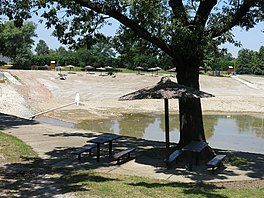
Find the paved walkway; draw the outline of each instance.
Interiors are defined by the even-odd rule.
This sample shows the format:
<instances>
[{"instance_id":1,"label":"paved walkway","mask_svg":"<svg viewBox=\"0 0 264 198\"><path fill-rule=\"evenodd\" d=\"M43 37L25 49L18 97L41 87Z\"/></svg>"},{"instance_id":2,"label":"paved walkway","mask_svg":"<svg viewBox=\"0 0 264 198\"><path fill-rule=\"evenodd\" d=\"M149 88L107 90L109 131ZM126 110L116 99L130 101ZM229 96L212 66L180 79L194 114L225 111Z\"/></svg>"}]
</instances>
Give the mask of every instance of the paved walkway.
<instances>
[{"instance_id":1,"label":"paved walkway","mask_svg":"<svg viewBox=\"0 0 264 198\"><path fill-rule=\"evenodd\" d=\"M246 85L251 88L255 89L259 89L256 85L244 79L243 79L240 77L236 75L232 75L231 77L236 80Z\"/></svg>"},{"instance_id":2,"label":"paved walkway","mask_svg":"<svg viewBox=\"0 0 264 198\"><path fill-rule=\"evenodd\" d=\"M129 146L138 147L135 159L120 165L117 165L106 156L103 156L101 161L98 163L95 156L91 157L84 157L80 162L70 153L75 149L85 144L86 141L99 135L100 133L56 126L39 123L3 114L0 114L1 118L0 125L0 131L16 136L32 147L39 155L43 159L45 164L49 164L53 166L72 167L72 166L81 167L85 167L85 169L91 169L102 172L107 172L115 174L121 174L142 176L173 181L186 182L209 181L207 182L228 181L236 181L247 180L264 179L264 173L260 171L264 164L263 159L264 155L236 152L236 155L242 155L252 160L248 166L240 167L228 166L224 169L217 170L215 175L210 173L207 169L205 165L193 166L193 171L191 172L186 170L185 167L174 167L170 169L166 168L162 158L157 155L150 149L154 146L165 146L161 143L148 141L127 137L123 137L114 142L113 147L116 149ZM220 151L229 155L231 151ZM108 148L106 144L104 148Z\"/></svg>"},{"instance_id":3,"label":"paved walkway","mask_svg":"<svg viewBox=\"0 0 264 198\"><path fill-rule=\"evenodd\" d=\"M8 72L3 72L4 75L9 81L10 82L16 85L23 85L21 83Z\"/></svg>"}]
</instances>

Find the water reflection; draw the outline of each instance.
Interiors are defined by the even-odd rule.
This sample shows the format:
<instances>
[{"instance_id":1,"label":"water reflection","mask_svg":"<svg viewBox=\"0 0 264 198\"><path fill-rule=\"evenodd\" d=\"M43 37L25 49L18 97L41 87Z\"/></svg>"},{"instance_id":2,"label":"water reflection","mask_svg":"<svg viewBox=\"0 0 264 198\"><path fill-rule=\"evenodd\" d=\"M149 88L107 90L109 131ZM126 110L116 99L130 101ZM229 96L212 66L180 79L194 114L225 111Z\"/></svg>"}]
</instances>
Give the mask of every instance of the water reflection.
<instances>
[{"instance_id":1,"label":"water reflection","mask_svg":"<svg viewBox=\"0 0 264 198\"><path fill-rule=\"evenodd\" d=\"M233 115L229 116L221 115L205 115L203 118L206 138L210 145L214 147L229 149L243 150L264 153L264 130L263 117L259 118L247 115ZM165 122L164 115L154 114L126 114L121 117L107 120L88 121L90 120L82 121L74 126L77 128L87 129L100 132L110 132L118 134L151 140L165 141ZM177 143L179 140L179 119L178 115L170 115L170 136L171 142Z\"/></svg>"},{"instance_id":2,"label":"water reflection","mask_svg":"<svg viewBox=\"0 0 264 198\"><path fill-rule=\"evenodd\" d=\"M243 115L236 118L237 125L240 130L240 133L250 133L254 134L258 137L264 138L264 134L263 129L264 126L263 119L257 119L253 117Z\"/></svg>"},{"instance_id":3,"label":"water reflection","mask_svg":"<svg viewBox=\"0 0 264 198\"><path fill-rule=\"evenodd\" d=\"M153 140L163 140L165 133L165 120L164 115L154 114L125 114L121 117L109 120L99 120L95 121L87 120L81 122L75 125L75 127L85 129L102 132L110 132L127 136L135 137L140 138L145 138ZM208 139L212 137L214 132L214 127L217 123L219 116L204 116L205 130L206 138ZM170 115L169 122L170 120L170 133L172 140L176 141L179 136L179 115Z\"/></svg>"}]
</instances>

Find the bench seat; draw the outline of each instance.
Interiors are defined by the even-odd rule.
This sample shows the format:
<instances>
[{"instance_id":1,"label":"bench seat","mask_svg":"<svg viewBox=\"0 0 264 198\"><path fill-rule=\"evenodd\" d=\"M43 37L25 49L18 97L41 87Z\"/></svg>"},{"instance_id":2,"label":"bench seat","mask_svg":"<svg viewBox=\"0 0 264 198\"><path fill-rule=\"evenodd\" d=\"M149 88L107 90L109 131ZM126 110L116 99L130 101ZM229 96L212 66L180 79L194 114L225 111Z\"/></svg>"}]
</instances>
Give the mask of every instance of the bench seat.
<instances>
[{"instance_id":1,"label":"bench seat","mask_svg":"<svg viewBox=\"0 0 264 198\"><path fill-rule=\"evenodd\" d=\"M214 173L215 169L216 168L220 167L220 165L222 161L226 156L227 155L216 155L215 157L210 160L207 164L208 167L212 168L212 173Z\"/></svg>"},{"instance_id":2,"label":"bench seat","mask_svg":"<svg viewBox=\"0 0 264 198\"><path fill-rule=\"evenodd\" d=\"M129 148L128 148L117 153L115 153L112 157L113 159L117 161L117 163L120 163L120 159L126 156L127 156L128 160L130 157L131 152L135 151L137 149L132 147L131 147Z\"/></svg>"},{"instance_id":3,"label":"bench seat","mask_svg":"<svg viewBox=\"0 0 264 198\"><path fill-rule=\"evenodd\" d=\"M73 154L78 156L78 160L82 159L81 158L81 154L87 152L89 152L89 155L91 155L91 150L96 147L96 144L89 144L87 145L86 145L80 148L73 153Z\"/></svg>"},{"instance_id":4,"label":"bench seat","mask_svg":"<svg viewBox=\"0 0 264 198\"><path fill-rule=\"evenodd\" d=\"M182 151L180 150L176 150L170 154L167 159L163 160L166 162L167 167L168 167L174 162L175 162L182 153Z\"/></svg>"}]
</instances>

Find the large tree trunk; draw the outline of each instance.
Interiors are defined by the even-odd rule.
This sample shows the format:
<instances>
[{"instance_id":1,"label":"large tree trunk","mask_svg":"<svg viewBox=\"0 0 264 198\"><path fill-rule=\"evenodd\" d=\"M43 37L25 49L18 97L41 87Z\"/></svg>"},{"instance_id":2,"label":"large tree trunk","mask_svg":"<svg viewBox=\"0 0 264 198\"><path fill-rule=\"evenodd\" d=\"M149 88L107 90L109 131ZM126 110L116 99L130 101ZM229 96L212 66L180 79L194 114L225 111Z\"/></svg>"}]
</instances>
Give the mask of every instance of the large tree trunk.
<instances>
[{"instance_id":1,"label":"large tree trunk","mask_svg":"<svg viewBox=\"0 0 264 198\"><path fill-rule=\"evenodd\" d=\"M187 144L191 141L195 140L196 141L206 141L205 137L203 124L202 111L201 106L200 99L194 98L180 98L179 101L179 107L180 129L180 138L178 146L181 148ZM199 90L199 73L200 59L196 57L187 57L179 59L173 61L174 66L177 68L177 79L178 83L184 85L195 88L195 89Z\"/></svg>"}]
</instances>

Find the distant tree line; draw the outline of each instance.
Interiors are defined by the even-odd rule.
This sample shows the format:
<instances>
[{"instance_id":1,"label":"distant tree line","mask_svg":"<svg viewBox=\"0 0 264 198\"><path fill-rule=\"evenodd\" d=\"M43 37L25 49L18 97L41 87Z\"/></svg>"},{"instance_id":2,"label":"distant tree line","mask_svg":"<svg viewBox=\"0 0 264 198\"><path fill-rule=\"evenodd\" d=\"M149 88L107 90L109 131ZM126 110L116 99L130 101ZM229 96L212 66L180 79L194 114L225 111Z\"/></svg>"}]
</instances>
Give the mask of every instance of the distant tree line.
<instances>
[{"instance_id":1,"label":"distant tree line","mask_svg":"<svg viewBox=\"0 0 264 198\"><path fill-rule=\"evenodd\" d=\"M237 62L236 60L237 71L240 73L253 73L259 75L264 75L264 46L261 46L258 52L253 50L245 49L240 50L238 53Z\"/></svg>"},{"instance_id":2,"label":"distant tree line","mask_svg":"<svg viewBox=\"0 0 264 198\"><path fill-rule=\"evenodd\" d=\"M16 68L30 69L32 65L42 66L49 65L51 61L56 61L60 66L71 65L83 67L90 65L96 67L101 67L108 66L133 69L138 66L148 69L150 67L160 67L166 70L172 67L172 61L169 56L157 49L143 42L139 43L128 42L124 39L122 34L117 34L114 38L104 37L88 46L80 46L74 50L61 47L54 50L49 48L49 47L44 40L39 40L35 49L36 54L31 53L34 42L33 37L37 36L35 32L36 28L35 24L31 22L27 22L20 28L16 27L12 21L0 24L0 54L9 57ZM204 58L203 65L201 65L206 71L217 70L226 71L229 66L233 66L238 73L248 73L260 75L264 75L264 46L261 46L258 52L247 49L242 49L238 52L238 56L235 60L231 54L223 50L219 51L215 46L209 49Z\"/></svg>"},{"instance_id":3,"label":"distant tree line","mask_svg":"<svg viewBox=\"0 0 264 198\"><path fill-rule=\"evenodd\" d=\"M69 64L82 67L89 65L96 67L100 67L109 66L121 68L127 68L132 69L138 66L146 68L158 66L162 68L167 69L172 67L171 60L169 57L164 54L157 52L149 53L147 49L139 48L135 46L127 48L121 47L117 43L117 39L112 39L108 38L105 40L101 40L100 42L96 43L88 48L86 47L82 47L75 50L68 50L62 47L55 50L50 49L45 42L46 41L40 40L35 49L37 54L33 56L31 62L35 65L45 65L55 60L58 64L63 65L69 65Z\"/></svg>"},{"instance_id":4,"label":"distant tree line","mask_svg":"<svg viewBox=\"0 0 264 198\"><path fill-rule=\"evenodd\" d=\"M230 65L231 66L234 67L237 73L242 74L249 74L264 75L264 46L261 46L258 52L256 51L251 50L247 49L243 49L239 50L237 58L232 57L232 53L226 53L226 51L219 51L216 53L211 54L209 53L205 58L203 63L204 63L203 67L208 71L209 70L217 70L226 71Z\"/></svg>"}]
</instances>

